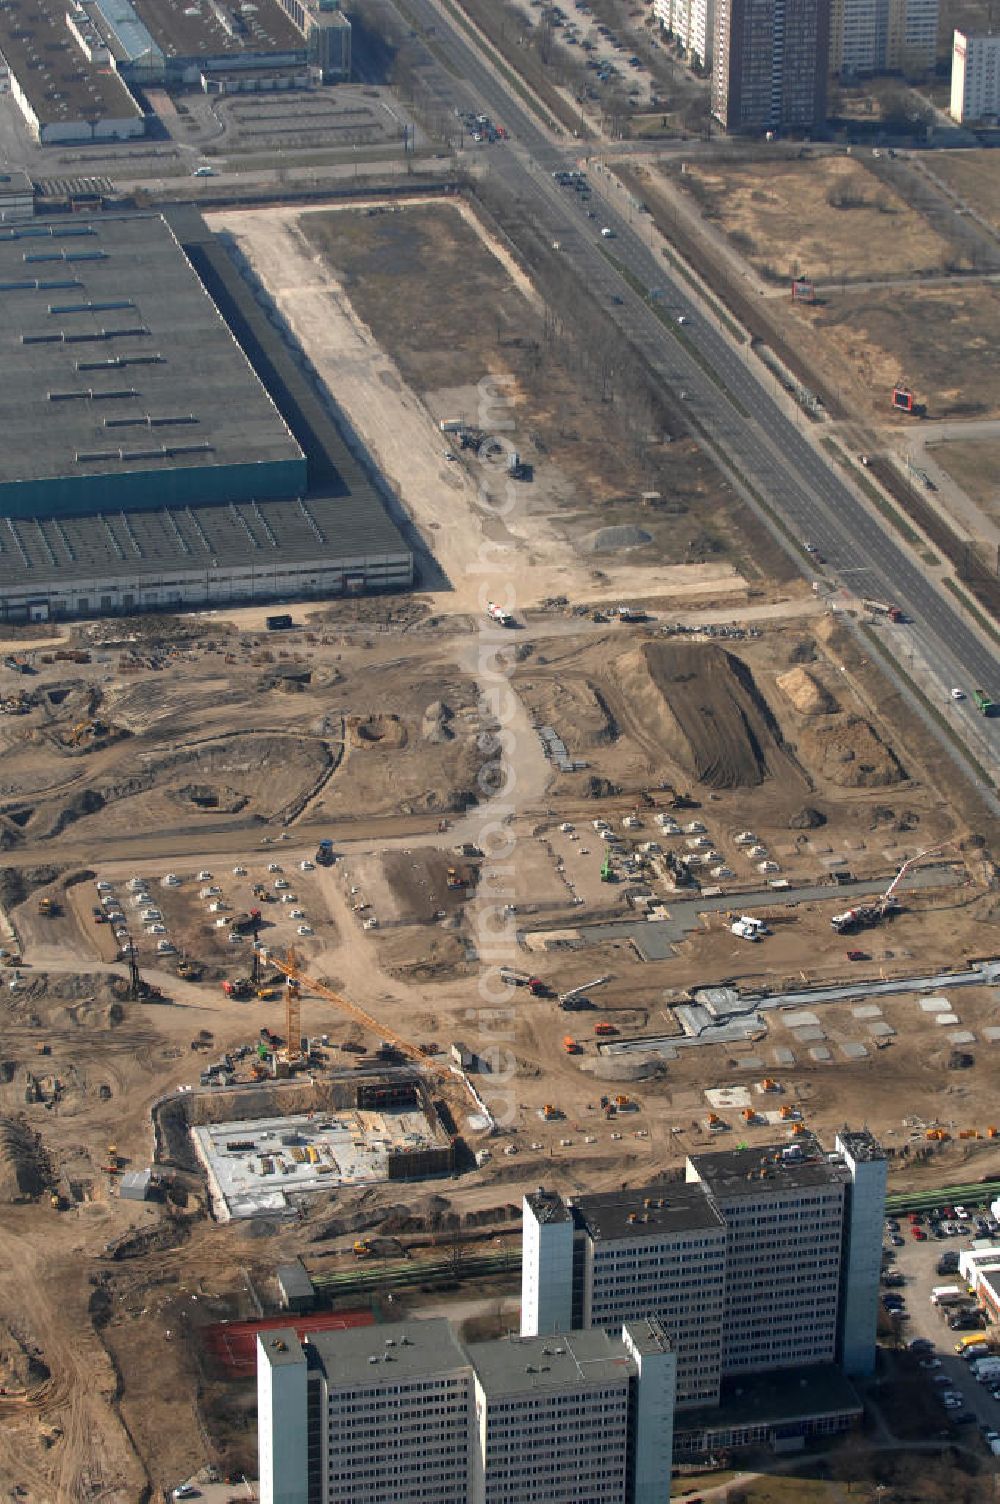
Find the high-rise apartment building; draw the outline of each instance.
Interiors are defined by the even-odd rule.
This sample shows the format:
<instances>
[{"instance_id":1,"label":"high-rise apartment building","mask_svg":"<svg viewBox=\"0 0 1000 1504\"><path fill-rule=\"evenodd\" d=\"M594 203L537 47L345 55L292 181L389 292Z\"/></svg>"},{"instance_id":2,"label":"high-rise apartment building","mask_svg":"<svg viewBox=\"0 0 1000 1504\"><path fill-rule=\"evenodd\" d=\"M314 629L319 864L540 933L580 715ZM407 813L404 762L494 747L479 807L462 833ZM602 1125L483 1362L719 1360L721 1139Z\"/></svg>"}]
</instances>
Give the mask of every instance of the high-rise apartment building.
<instances>
[{"instance_id":1,"label":"high-rise apartment building","mask_svg":"<svg viewBox=\"0 0 1000 1504\"><path fill-rule=\"evenodd\" d=\"M990 121L1000 116L1000 34L977 34L955 30L953 41L950 114L958 123Z\"/></svg>"},{"instance_id":2,"label":"high-rise apartment building","mask_svg":"<svg viewBox=\"0 0 1000 1504\"><path fill-rule=\"evenodd\" d=\"M715 17L715 0L654 0L654 16L664 30L683 46L691 62L697 62L704 67L710 68L713 60Z\"/></svg>"},{"instance_id":3,"label":"high-rise apartment building","mask_svg":"<svg viewBox=\"0 0 1000 1504\"><path fill-rule=\"evenodd\" d=\"M837 1365L851 1376L871 1373L874 1361L886 1178L885 1156L869 1132L843 1132L830 1154L808 1133L784 1143L696 1155L686 1162L686 1180L616 1194L565 1199L542 1190L524 1198L522 1334L550 1334L563 1329L568 1309L573 1326L616 1331L636 1317L653 1317L662 1324L677 1358L677 1411L702 1409L718 1403L723 1381L759 1373ZM571 1249L571 1275L554 1275L565 1270Z\"/></svg>"},{"instance_id":4,"label":"high-rise apartment building","mask_svg":"<svg viewBox=\"0 0 1000 1504\"><path fill-rule=\"evenodd\" d=\"M931 70L935 64L938 25L939 0L831 0L829 67L831 74L848 78L890 72L900 72L910 76L923 74Z\"/></svg>"},{"instance_id":5,"label":"high-rise apartment building","mask_svg":"<svg viewBox=\"0 0 1000 1504\"><path fill-rule=\"evenodd\" d=\"M725 1287L720 1364L724 1375L833 1362L836 1350L846 1183L850 1177L844 1165L830 1163L817 1146L786 1145L699 1155L686 1162L687 1179L705 1185L726 1226ZM881 1252L881 1224L877 1244Z\"/></svg>"},{"instance_id":6,"label":"high-rise apartment building","mask_svg":"<svg viewBox=\"0 0 1000 1504\"><path fill-rule=\"evenodd\" d=\"M716 0L715 36L712 75L712 113L729 133L748 134L787 130L811 130L825 121L829 48L830 0Z\"/></svg>"},{"instance_id":7,"label":"high-rise apartment building","mask_svg":"<svg viewBox=\"0 0 1000 1504\"><path fill-rule=\"evenodd\" d=\"M626 1321L653 1316L663 1324L677 1358L677 1407L717 1403L719 1392L727 1229L720 1213L701 1188L677 1183L655 1189L579 1197L570 1206L558 1196L541 1190L525 1198L522 1267L522 1335L534 1335L579 1328L619 1332ZM568 1271L560 1278L552 1277L557 1269Z\"/></svg>"},{"instance_id":8,"label":"high-rise apartment building","mask_svg":"<svg viewBox=\"0 0 1000 1504\"><path fill-rule=\"evenodd\" d=\"M614 1338L600 1329L463 1346L440 1319L314 1335L301 1343L292 1329L262 1333L258 1338L258 1408L261 1504L544 1504L663 1504L669 1497L676 1361L665 1333L656 1321L634 1322Z\"/></svg>"}]
</instances>

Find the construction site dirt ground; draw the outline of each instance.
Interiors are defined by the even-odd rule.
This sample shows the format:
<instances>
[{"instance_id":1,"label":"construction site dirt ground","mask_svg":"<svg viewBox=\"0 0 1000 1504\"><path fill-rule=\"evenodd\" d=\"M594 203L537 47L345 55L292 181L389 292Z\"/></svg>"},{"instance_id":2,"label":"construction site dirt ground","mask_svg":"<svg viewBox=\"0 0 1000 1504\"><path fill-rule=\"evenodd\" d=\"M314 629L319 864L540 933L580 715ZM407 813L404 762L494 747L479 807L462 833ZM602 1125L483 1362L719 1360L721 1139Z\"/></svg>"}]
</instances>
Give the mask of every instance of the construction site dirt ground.
<instances>
[{"instance_id":1,"label":"construction site dirt ground","mask_svg":"<svg viewBox=\"0 0 1000 1504\"><path fill-rule=\"evenodd\" d=\"M637 545L624 511L603 554L566 544L605 525L612 496L562 458L580 516L569 531L550 502L526 510L522 533L480 521L476 472L443 459L438 407L425 406L353 312L301 233L276 214L252 249L336 395L368 400L391 457L414 477L413 511L457 583L439 596L295 605L292 633L264 634L261 610L73 627L70 660L21 640L31 672L3 670L0 945L23 958L0 972L0 1485L33 1504L100 1498L126 1504L185 1479L203 1462L253 1469L253 1392L206 1367L202 1328L275 1307L274 1266L300 1254L309 1267L353 1268L353 1238L380 1230L417 1260L481 1239L517 1244L514 1206L540 1179L574 1192L642 1183L712 1142L705 1090L772 1077L824 1139L845 1122L866 1123L893 1147L892 1188L919 1174L955 1181L1000 1169L995 1146L957 1138L994 1121L997 988L934 988L946 1008L926 1010L912 989L860 1016L853 1001L816 1004L817 1025L770 1016L760 1039L626 1058L601 1053L599 1039L678 1035L677 1003L710 981L752 990L927 975L996 950L995 833L853 635L802 585L737 571L727 554L693 563L659 561L656 540ZM257 1047L261 1028L285 1032L281 999L231 999L220 983L247 971L250 951L216 922L252 906L260 884L264 939L368 1013L371 1023L304 989L301 1032L327 1039L316 1082L272 1083L267 1101L302 1102L371 1058L384 1029L442 1056L458 1042L474 1057L474 1084L505 1132L488 1138L460 1081L434 1076L465 1149L455 1179L313 1196L299 1217L216 1226L181 1127L160 1139L171 1177L162 1203L122 1200L115 1168L142 1169L155 1159L151 1113L211 1115L222 1094L198 1083L207 1058ZM141 922L139 964L163 1000L129 1002L105 926L93 923L99 882L111 884L131 919L130 880L146 881L171 942L203 971L200 983L182 978ZM657 932L622 895L645 884L674 923L683 903L653 859L718 850L723 908L685 908L692 925L654 959L643 960L635 931ZM849 901L832 876L839 869L887 885L905 858L944 843L940 883L904 889L901 915L848 940L829 921ZM525 590L515 631L486 633L476 578L461 575L498 538ZM582 986L593 1006L575 1013L498 981L497 963L539 975L557 994ZM728 905L767 916L773 933L757 945L736 939L724 917ZM633 627L582 607L623 598L647 603L656 619ZM663 833L655 818L703 823L709 849ZM594 819L606 819L623 848L610 884ZM496 336L493 313L463 372L465 392ZM543 750L541 727L560 736L575 770L561 772ZM457 215L471 239L448 253L501 266ZM692 486L700 464L679 441L665 448ZM770 880L825 887L788 905ZM336 864L309 868L320 836L334 840ZM474 298L488 307L498 287L483 270ZM775 1134L735 1117L726 1133ZM923 1136L938 1121L953 1135L939 1146ZM414 1290L415 1312L442 1296ZM750 829L767 859L735 838ZM627 1099L607 1118L601 1096ZM227 1098L264 1093L246 1082ZM818 1027L831 1057L816 1058Z\"/></svg>"}]
</instances>

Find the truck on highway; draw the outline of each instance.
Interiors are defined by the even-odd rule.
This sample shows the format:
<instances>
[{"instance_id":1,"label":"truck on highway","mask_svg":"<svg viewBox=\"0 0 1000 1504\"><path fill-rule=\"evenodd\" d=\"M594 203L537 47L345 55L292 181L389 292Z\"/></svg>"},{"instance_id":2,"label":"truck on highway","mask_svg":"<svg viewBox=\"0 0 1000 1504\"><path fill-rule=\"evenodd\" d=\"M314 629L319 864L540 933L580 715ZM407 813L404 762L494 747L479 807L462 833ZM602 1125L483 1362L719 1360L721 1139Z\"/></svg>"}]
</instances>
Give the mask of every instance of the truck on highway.
<instances>
[{"instance_id":1,"label":"truck on highway","mask_svg":"<svg viewBox=\"0 0 1000 1504\"><path fill-rule=\"evenodd\" d=\"M981 688L978 688L973 691L973 697L976 705L981 714L988 717L993 715L995 710L995 703L987 693Z\"/></svg>"},{"instance_id":2,"label":"truck on highway","mask_svg":"<svg viewBox=\"0 0 1000 1504\"><path fill-rule=\"evenodd\" d=\"M902 623L905 619L904 614L898 604L886 603L866 599L862 602L866 609L875 614L886 616L892 623Z\"/></svg>"}]
</instances>

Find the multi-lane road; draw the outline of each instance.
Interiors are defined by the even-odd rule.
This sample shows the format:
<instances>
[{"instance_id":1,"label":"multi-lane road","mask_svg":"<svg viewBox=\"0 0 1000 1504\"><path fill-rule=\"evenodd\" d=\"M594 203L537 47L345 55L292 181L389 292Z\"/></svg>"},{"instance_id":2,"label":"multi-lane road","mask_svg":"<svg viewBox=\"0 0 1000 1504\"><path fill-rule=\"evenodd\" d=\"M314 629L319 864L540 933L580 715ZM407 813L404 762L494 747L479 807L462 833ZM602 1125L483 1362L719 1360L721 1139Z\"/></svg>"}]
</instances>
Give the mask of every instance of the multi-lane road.
<instances>
[{"instance_id":1,"label":"multi-lane road","mask_svg":"<svg viewBox=\"0 0 1000 1504\"><path fill-rule=\"evenodd\" d=\"M555 244L593 295L600 299L687 412L692 425L725 462L737 483L766 503L792 538L812 545L825 557L827 573L855 595L898 604L909 618L907 626L886 630L885 645L903 663L927 665L934 691L977 760L995 780L1000 766L1000 721L978 717L970 693L978 686L1000 700L1000 661L985 639L971 627L915 557L888 533L878 517L772 395L747 346L720 324L654 247L652 234L634 226L623 195L586 199L554 181L553 171L575 165L579 144L556 144L446 11L429 0L408 0L407 13L433 35L434 52L447 65L434 67L433 87L439 99L458 109L478 108L504 123L513 138L508 145L490 148L488 171L502 181L540 231ZM960 704L950 701L950 687L962 687L969 698Z\"/></svg>"}]
</instances>

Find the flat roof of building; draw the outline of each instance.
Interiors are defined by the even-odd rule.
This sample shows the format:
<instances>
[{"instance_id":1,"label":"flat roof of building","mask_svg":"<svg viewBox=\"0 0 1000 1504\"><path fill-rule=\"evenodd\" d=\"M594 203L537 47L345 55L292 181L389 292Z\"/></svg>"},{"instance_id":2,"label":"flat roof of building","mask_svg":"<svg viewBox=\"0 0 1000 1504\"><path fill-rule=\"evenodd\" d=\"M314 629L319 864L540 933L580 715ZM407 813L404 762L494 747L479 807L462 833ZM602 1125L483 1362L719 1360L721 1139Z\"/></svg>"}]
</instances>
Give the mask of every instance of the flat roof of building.
<instances>
[{"instance_id":1,"label":"flat roof of building","mask_svg":"<svg viewBox=\"0 0 1000 1504\"><path fill-rule=\"evenodd\" d=\"M546 1190L540 1186L536 1192L527 1194L525 1200L539 1222L548 1224L570 1222L572 1214L564 1198L557 1192ZM465 1046L457 1045L454 1047L464 1050Z\"/></svg>"},{"instance_id":2,"label":"flat roof of building","mask_svg":"<svg viewBox=\"0 0 1000 1504\"><path fill-rule=\"evenodd\" d=\"M172 506L167 509L34 519L0 519L0 590L32 588L55 591L91 579L121 580L170 579L241 568L264 579L270 571L283 575L299 566L305 584L321 563L343 560L348 569L353 561L406 554L406 546L385 511L367 498L349 495L217 505Z\"/></svg>"},{"instance_id":3,"label":"flat roof of building","mask_svg":"<svg viewBox=\"0 0 1000 1504\"><path fill-rule=\"evenodd\" d=\"M42 125L80 120L125 119L142 115L138 105L117 73L110 69L94 67L86 59L66 25L65 0L32 0L29 26L22 11L6 6L0 8L0 50Z\"/></svg>"},{"instance_id":4,"label":"flat roof of building","mask_svg":"<svg viewBox=\"0 0 1000 1504\"><path fill-rule=\"evenodd\" d=\"M635 1362L629 1356L621 1340L595 1329L543 1337L513 1337L467 1346L468 1354L486 1394L491 1397L528 1394L549 1389L582 1388L624 1382L636 1372Z\"/></svg>"},{"instance_id":5,"label":"flat roof of building","mask_svg":"<svg viewBox=\"0 0 1000 1504\"><path fill-rule=\"evenodd\" d=\"M258 1333L258 1358L262 1355L272 1368L305 1365L307 1360L303 1347L294 1328L290 1326L269 1329Z\"/></svg>"},{"instance_id":6,"label":"flat roof of building","mask_svg":"<svg viewBox=\"0 0 1000 1504\"><path fill-rule=\"evenodd\" d=\"M722 1200L758 1194L763 1187L779 1185L790 1188L805 1188L840 1184L849 1178L849 1172L839 1157L829 1157L813 1134L799 1135L792 1143L785 1141L749 1148L715 1152L690 1157L688 1162L714 1195Z\"/></svg>"},{"instance_id":7,"label":"flat roof of building","mask_svg":"<svg viewBox=\"0 0 1000 1504\"><path fill-rule=\"evenodd\" d=\"M6 375L0 395L0 485L59 477L121 475L128 471L302 460L302 452L163 217L155 213L86 218L67 217L0 229L0 350Z\"/></svg>"},{"instance_id":8,"label":"flat roof of building","mask_svg":"<svg viewBox=\"0 0 1000 1504\"><path fill-rule=\"evenodd\" d=\"M429 1377L446 1374L467 1366L469 1360L446 1318L428 1318L334 1332L310 1332L308 1340L321 1364L330 1386L397 1383L408 1378Z\"/></svg>"},{"instance_id":9,"label":"flat roof of building","mask_svg":"<svg viewBox=\"0 0 1000 1504\"><path fill-rule=\"evenodd\" d=\"M311 1300L315 1293L311 1279L300 1260L278 1266L275 1272L276 1278L286 1299L302 1299Z\"/></svg>"},{"instance_id":10,"label":"flat roof of building","mask_svg":"<svg viewBox=\"0 0 1000 1504\"><path fill-rule=\"evenodd\" d=\"M34 195L34 185L28 174L20 170L0 171L0 199L16 196Z\"/></svg>"},{"instance_id":11,"label":"flat roof of building","mask_svg":"<svg viewBox=\"0 0 1000 1504\"><path fill-rule=\"evenodd\" d=\"M838 1141L851 1156L855 1162L876 1162L886 1159L884 1150L878 1140L866 1129L859 1130L843 1130L837 1136Z\"/></svg>"},{"instance_id":12,"label":"flat roof of building","mask_svg":"<svg viewBox=\"0 0 1000 1504\"><path fill-rule=\"evenodd\" d=\"M856 1391L840 1369L831 1364L803 1366L795 1369L748 1375L723 1381L720 1405L679 1412L676 1419L676 1435L707 1430L711 1432L737 1427L748 1427L806 1420L822 1416L861 1413L862 1405Z\"/></svg>"},{"instance_id":13,"label":"flat roof of building","mask_svg":"<svg viewBox=\"0 0 1000 1504\"><path fill-rule=\"evenodd\" d=\"M166 56L196 59L228 54L281 52L304 49L306 45L302 34L280 8L276 0L255 0L251 8L238 3L225 7L233 21L233 32L227 31L212 6L193 6L189 0L131 0L134 10Z\"/></svg>"},{"instance_id":14,"label":"flat roof of building","mask_svg":"<svg viewBox=\"0 0 1000 1504\"><path fill-rule=\"evenodd\" d=\"M672 1182L665 1184L618 1192L596 1194L575 1198L572 1204L574 1219L595 1242L628 1238L646 1238L675 1235L693 1231L725 1231L725 1221L706 1192L704 1185L697 1183Z\"/></svg>"}]
</instances>

